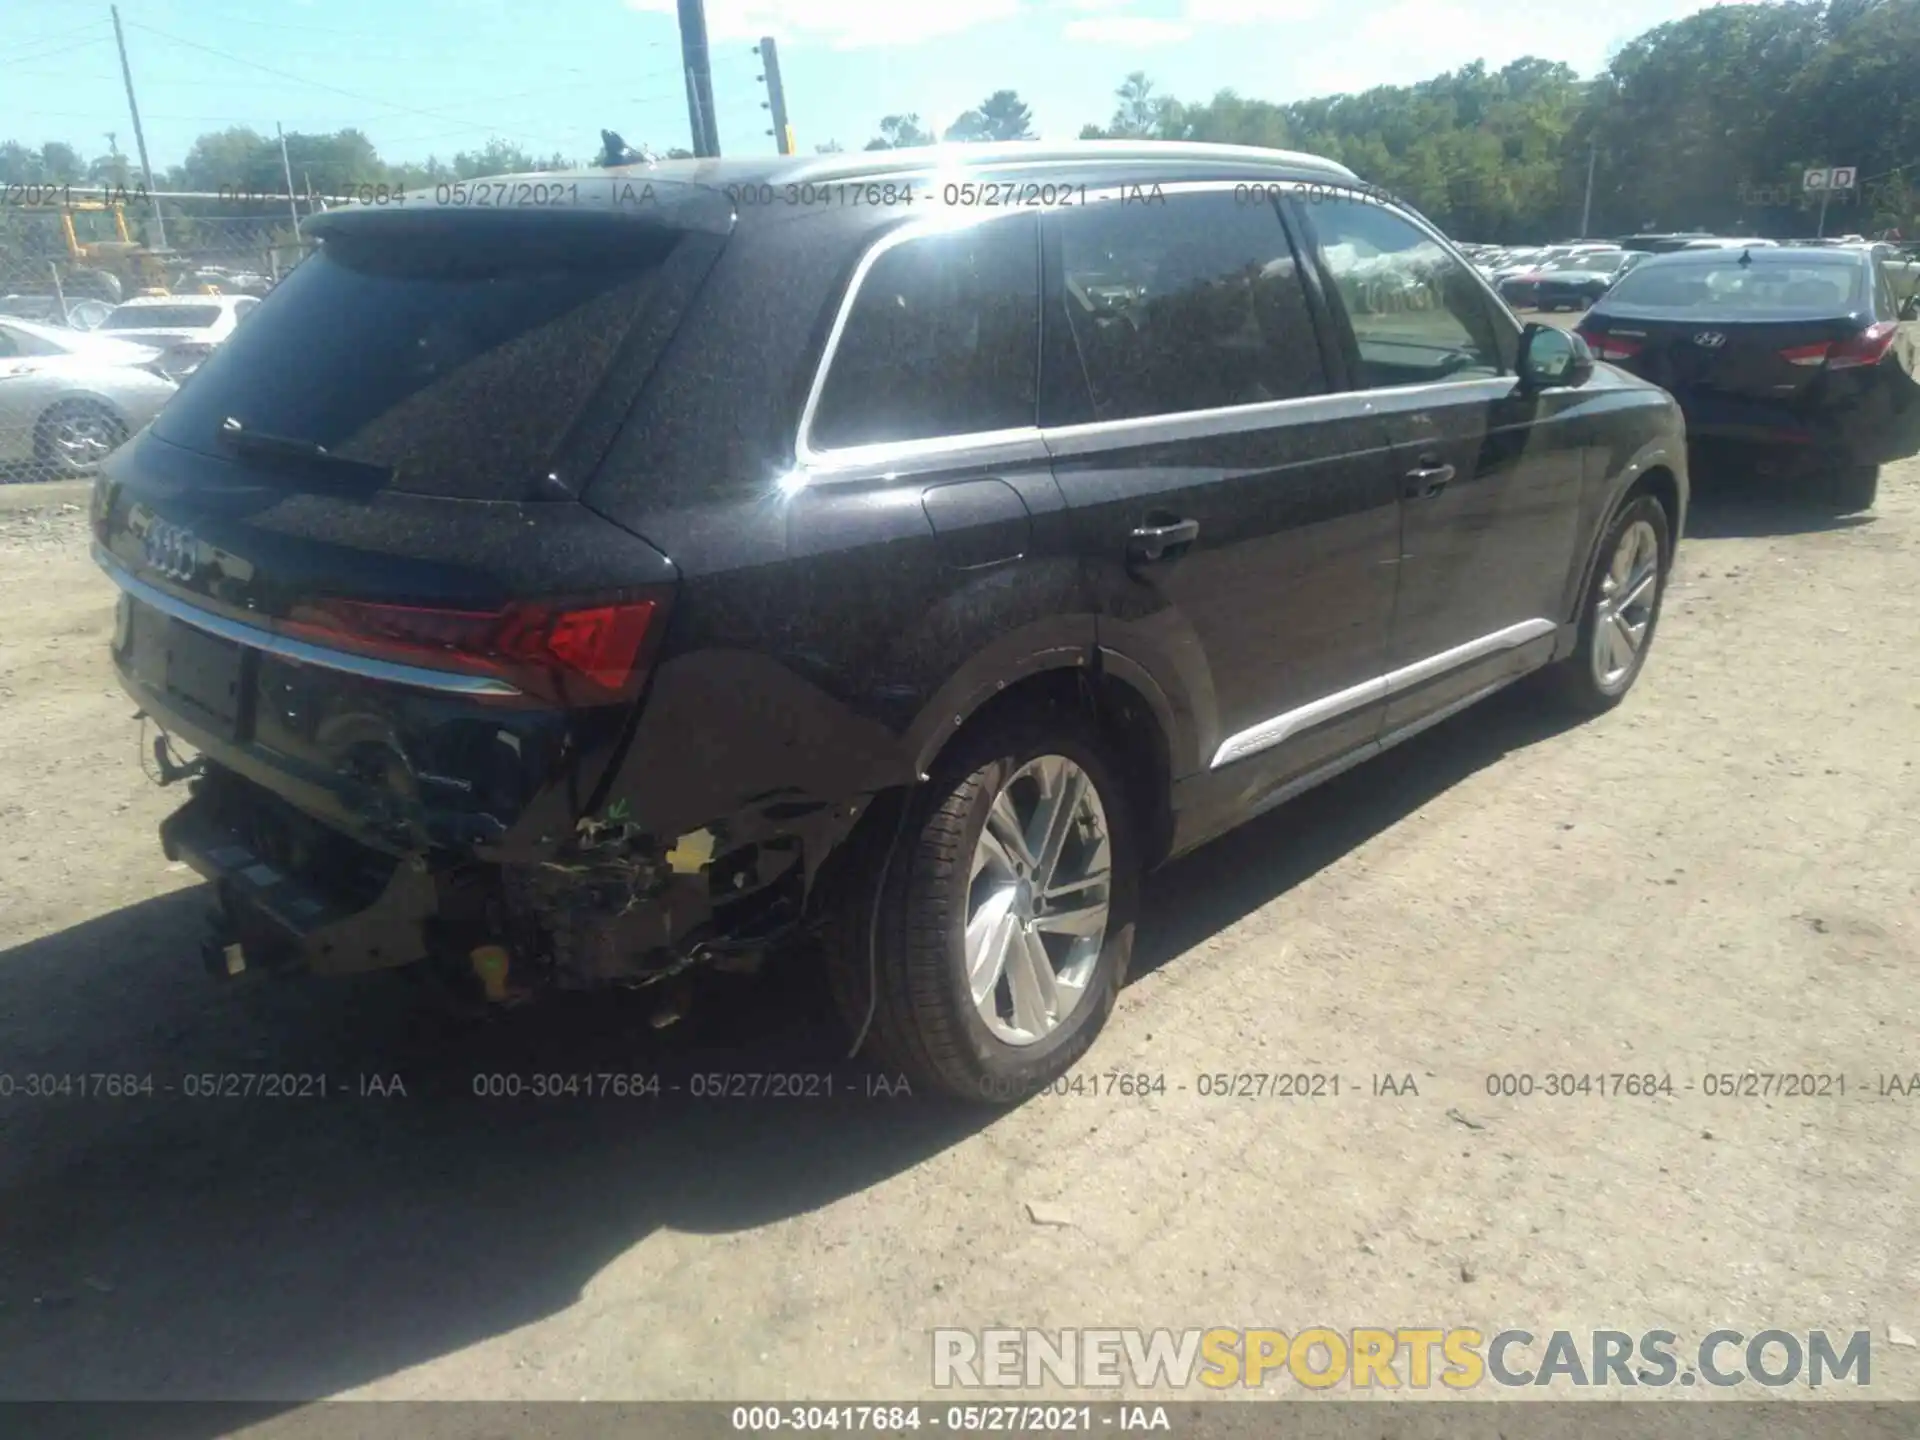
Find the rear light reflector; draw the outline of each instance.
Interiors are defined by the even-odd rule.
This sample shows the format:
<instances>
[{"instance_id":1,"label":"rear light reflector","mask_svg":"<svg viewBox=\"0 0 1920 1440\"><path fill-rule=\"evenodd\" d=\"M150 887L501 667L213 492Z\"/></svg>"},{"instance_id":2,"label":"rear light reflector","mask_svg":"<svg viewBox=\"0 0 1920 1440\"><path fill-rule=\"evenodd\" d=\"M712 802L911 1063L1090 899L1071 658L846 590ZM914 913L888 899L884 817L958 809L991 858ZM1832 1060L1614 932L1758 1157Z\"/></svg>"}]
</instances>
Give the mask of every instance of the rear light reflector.
<instances>
[{"instance_id":1,"label":"rear light reflector","mask_svg":"<svg viewBox=\"0 0 1920 1440\"><path fill-rule=\"evenodd\" d=\"M1829 369L1855 368L1877 364L1888 354L1898 331L1897 322L1881 321L1868 327L1857 335L1833 345L1826 358L1826 364Z\"/></svg>"},{"instance_id":2,"label":"rear light reflector","mask_svg":"<svg viewBox=\"0 0 1920 1440\"><path fill-rule=\"evenodd\" d=\"M301 606L276 628L299 638L404 664L490 676L504 680L535 700L569 707L613 703L634 698L644 684L650 640L657 642L664 601L647 598L597 603L517 602L494 611L456 610L325 599Z\"/></svg>"}]
</instances>

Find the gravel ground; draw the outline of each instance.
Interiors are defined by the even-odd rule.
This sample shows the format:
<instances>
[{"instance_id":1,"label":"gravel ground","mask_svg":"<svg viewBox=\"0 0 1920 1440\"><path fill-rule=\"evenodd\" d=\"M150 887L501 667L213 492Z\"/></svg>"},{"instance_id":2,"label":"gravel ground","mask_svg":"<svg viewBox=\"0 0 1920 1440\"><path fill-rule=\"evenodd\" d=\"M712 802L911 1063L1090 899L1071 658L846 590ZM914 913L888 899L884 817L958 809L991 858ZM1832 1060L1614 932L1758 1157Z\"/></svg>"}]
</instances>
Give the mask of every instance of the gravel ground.
<instances>
[{"instance_id":1,"label":"gravel ground","mask_svg":"<svg viewBox=\"0 0 1920 1440\"><path fill-rule=\"evenodd\" d=\"M934 1326L1480 1325L1484 1328L1872 1329L1874 1398L1920 1398L1920 1351L1887 1339L1920 1330L1920 1100L1875 1095L1879 1076L1920 1072L1914 965L1920 950L1920 462L1889 469L1876 513L1839 523L1730 490L1702 496L1646 675L1623 709L1568 729L1511 691L1174 866L1151 886L1136 976L1083 1076L1122 1071L1164 1082L1164 1093L1046 1096L998 1117L864 1094L865 1072L839 1067L834 1100L477 1100L477 1073L825 1069L836 1059L806 976L730 981L684 1026L656 1037L630 1005L556 1006L471 1031L447 1029L397 981L218 987L194 959L202 889L159 854L153 828L174 801L143 778L130 711L105 662L112 593L86 560L81 511L0 513L0 1072L151 1076L151 1097L0 1098L0 1397L510 1398L905 1397L928 1394ZM1553 1071L1670 1074L1675 1093L1654 1098L1492 1098L1487 1076ZM1225 1071L1337 1074L1339 1097L1257 1101L1202 1097L1200 1076ZM1704 1076L1744 1070L1845 1075L1846 1097L1708 1098ZM328 1098L190 1099L189 1075L266 1072L327 1077ZM1375 1076L1411 1077L1418 1094L1377 1094Z\"/></svg>"}]
</instances>

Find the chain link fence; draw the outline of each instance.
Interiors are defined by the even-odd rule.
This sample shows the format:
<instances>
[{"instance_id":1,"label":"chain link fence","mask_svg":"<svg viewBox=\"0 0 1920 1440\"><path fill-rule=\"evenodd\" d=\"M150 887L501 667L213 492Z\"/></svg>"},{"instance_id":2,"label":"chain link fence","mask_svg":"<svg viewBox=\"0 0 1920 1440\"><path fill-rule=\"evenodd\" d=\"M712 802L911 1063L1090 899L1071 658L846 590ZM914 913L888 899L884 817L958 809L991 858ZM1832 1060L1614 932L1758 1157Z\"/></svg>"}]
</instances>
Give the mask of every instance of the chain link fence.
<instances>
[{"instance_id":1,"label":"chain link fence","mask_svg":"<svg viewBox=\"0 0 1920 1440\"><path fill-rule=\"evenodd\" d=\"M0 208L0 485L85 477L147 420L256 301L271 291L309 252L299 226L323 204L300 198L95 190L51 185L8 187Z\"/></svg>"}]
</instances>

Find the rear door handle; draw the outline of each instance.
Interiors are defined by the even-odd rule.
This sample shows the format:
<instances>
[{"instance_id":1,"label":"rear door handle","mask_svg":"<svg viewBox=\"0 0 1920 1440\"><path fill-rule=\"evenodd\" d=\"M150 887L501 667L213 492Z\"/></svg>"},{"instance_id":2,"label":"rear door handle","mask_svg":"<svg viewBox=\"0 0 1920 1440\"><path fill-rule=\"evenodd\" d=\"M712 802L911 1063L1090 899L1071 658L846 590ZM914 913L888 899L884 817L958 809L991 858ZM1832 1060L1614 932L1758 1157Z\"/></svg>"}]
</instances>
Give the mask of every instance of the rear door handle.
<instances>
[{"instance_id":1,"label":"rear door handle","mask_svg":"<svg viewBox=\"0 0 1920 1440\"><path fill-rule=\"evenodd\" d=\"M1438 462L1437 457L1422 457L1422 464L1406 473L1404 493L1408 499L1435 497L1443 491L1456 474L1456 467L1449 463Z\"/></svg>"},{"instance_id":2,"label":"rear door handle","mask_svg":"<svg viewBox=\"0 0 1920 1440\"><path fill-rule=\"evenodd\" d=\"M1191 544L1199 534L1199 523L1191 518L1136 528L1130 534L1127 546L1128 560L1152 562L1165 558L1168 552Z\"/></svg>"}]
</instances>

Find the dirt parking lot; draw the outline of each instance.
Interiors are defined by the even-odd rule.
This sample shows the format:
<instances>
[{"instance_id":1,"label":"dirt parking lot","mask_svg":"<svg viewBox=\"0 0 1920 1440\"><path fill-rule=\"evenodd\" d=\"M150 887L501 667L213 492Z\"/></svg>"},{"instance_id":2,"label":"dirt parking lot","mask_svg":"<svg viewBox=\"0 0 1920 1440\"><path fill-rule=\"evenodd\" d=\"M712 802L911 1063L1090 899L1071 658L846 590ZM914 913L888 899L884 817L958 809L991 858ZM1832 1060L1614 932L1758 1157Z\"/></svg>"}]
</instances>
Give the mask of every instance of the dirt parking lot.
<instances>
[{"instance_id":1,"label":"dirt parking lot","mask_svg":"<svg viewBox=\"0 0 1920 1440\"><path fill-rule=\"evenodd\" d=\"M108 673L111 589L88 563L80 510L0 512L0 1073L14 1078L0 1101L0 1397L889 1398L929 1395L934 1326L1470 1325L1531 1328L1872 1330L1872 1397L1919 1398L1920 1262L1920 1099L1878 1094L1885 1077L1920 1073L1920 462L1889 468L1876 512L1837 523L1725 481L1700 499L1646 676L1622 710L1569 729L1513 690L1180 863L1152 885L1134 978L1085 1071L1104 1093L1042 1097L1001 1116L865 1095L865 1071L839 1065L832 1100L478 1099L476 1075L824 1070L837 1058L808 976L726 981L683 1028L654 1035L637 1005L561 1005L472 1030L446 1027L398 981L219 987L198 969L199 885L160 856L153 828L175 799L143 779L130 705ZM1496 1098L1487 1078L1556 1072L1670 1075L1671 1095ZM1337 1097L1250 1100L1201 1094L1216 1072L1308 1072L1340 1077ZM325 1098L198 1098L193 1076L266 1073L325 1078ZM1710 1097L1710 1076L1747 1071L1844 1077L1845 1095ZM26 1097L25 1076L147 1076L153 1094ZM1108 1072L1145 1076L1160 1094L1106 1094Z\"/></svg>"}]
</instances>

